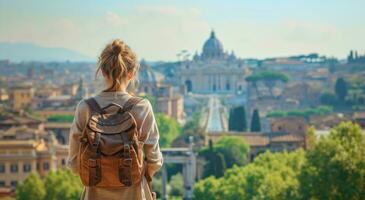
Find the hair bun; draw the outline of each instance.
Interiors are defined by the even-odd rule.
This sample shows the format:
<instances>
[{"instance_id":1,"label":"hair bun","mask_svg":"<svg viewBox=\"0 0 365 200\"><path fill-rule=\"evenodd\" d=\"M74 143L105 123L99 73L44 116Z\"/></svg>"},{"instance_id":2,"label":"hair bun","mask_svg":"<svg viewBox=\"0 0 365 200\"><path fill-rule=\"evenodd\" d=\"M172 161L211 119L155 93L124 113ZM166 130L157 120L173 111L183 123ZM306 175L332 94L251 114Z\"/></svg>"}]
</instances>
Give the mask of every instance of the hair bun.
<instances>
[{"instance_id":1,"label":"hair bun","mask_svg":"<svg viewBox=\"0 0 365 200\"><path fill-rule=\"evenodd\" d=\"M124 47L124 45L122 41L118 40L114 40L112 43L112 49L115 54L120 54L122 51Z\"/></svg>"}]
</instances>

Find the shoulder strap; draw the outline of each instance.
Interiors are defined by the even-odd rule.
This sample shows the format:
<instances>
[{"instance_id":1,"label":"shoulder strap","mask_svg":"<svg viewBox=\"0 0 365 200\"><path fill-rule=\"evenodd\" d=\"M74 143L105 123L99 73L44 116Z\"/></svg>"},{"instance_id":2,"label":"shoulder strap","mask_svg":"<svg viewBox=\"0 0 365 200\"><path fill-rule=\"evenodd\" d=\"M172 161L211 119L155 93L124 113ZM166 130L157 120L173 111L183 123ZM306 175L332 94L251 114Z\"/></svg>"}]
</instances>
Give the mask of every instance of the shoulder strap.
<instances>
[{"instance_id":1,"label":"shoulder strap","mask_svg":"<svg viewBox=\"0 0 365 200\"><path fill-rule=\"evenodd\" d=\"M93 97L89 98L85 100L86 103L92 111L99 113L99 114L103 114L104 112L96 101Z\"/></svg>"},{"instance_id":2,"label":"shoulder strap","mask_svg":"<svg viewBox=\"0 0 365 200\"><path fill-rule=\"evenodd\" d=\"M123 106L122 112L125 112L129 111L137 104L141 101L143 100L143 98L137 97L131 97L131 98L127 100L127 101Z\"/></svg>"}]
</instances>

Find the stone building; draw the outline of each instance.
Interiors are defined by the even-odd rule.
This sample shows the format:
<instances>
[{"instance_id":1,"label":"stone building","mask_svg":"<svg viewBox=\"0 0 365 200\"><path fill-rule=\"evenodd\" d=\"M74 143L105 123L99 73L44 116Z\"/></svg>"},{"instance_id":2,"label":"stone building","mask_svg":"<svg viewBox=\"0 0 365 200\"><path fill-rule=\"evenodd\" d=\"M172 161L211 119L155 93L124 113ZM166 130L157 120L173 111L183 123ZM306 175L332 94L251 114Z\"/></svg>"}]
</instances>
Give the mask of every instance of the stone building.
<instances>
[{"instance_id":1,"label":"stone building","mask_svg":"<svg viewBox=\"0 0 365 200\"><path fill-rule=\"evenodd\" d=\"M10 189L15 187L18 183L23 181L31 172L35 172L39 173L41 177L45 176L49 171L65 167L68 150L67 151L67 146L60 145L55 138L52 133L46 131L41 129L35 129L24 126L19 126L17 127L13 127L6 130L0 131L0 188L5 189Z\"/></svg>"},{"instance_id":2,"label":"stone building","mask_svg":"<svg viewBox=\"0 0 365 200\"><path fill-rule=\"evenodd\" d=\"M30 86L21 86L17 87L14 87L10 89L10 91L9 100L13 109L18 111L27 106L30 105L34 95L34 89Z\"/></svg>"},{"instance_id":3,"label":"stone building","mask_svg":"<svg viewBox=\"0 0 365 200\"><path fill-rule=\"evenodd\" d=\"M144 61L142 59L141 64L138 80L139 81L137 89L138 93L143 93L153 98L155 109L157 111L165 114L175 119L179 122L183 122L185 118L184 109L184 97L177 92L175 92L173 86L164 83L164 79L163 75L156 72Z\"/></svg>"},{"instance_id":4,"label":"stone building","mask_svg":"<svg viewBox=\"0 0 365 200\"><path fill-rule=\"evenodd\" d=\"M246 94L246 83L245 78L250 72L249 68L244 64L243 60L236 58L234 52L228 53L224 51L223 46L216 36L214 31L212 31L208 40L204 43L202 52L199 56L196 52L192 60L183 61L177 72L177 78L180 85L184 85L187 92L207 94L213 93L228 94Z\"/></svg>"}]
</instances>

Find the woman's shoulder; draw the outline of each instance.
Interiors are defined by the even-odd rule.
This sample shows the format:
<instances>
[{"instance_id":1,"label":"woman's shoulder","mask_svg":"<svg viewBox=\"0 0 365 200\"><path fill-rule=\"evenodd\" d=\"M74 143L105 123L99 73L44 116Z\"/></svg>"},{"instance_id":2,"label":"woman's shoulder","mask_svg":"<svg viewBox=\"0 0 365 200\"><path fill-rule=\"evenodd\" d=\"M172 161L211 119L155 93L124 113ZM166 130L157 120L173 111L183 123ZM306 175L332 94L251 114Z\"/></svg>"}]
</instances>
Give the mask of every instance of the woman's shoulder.
<instances>
[{"instance_id":1,"label":"woman's shoulder","mask_svg":"<svg viewBox=\"0 0 365 200\"><path fill-rule=\"evenodd\" d=\"M152 110L152 106L149 100L145 98L139 97L130 97L133 98L138 98L138 102L136 103L132 109L133 110L135 109Z\"/></svg>"},{"instance_id":2,"label":"woman's shoulder","mask_svg":"<svg viewBox=\"0 0 365 200\"><path fill-rule=\"evenodd\" d=\"M76 108L76 112L84 112L88 110L88 106L86 102L86 99L82 99L77 103Z\"/></svg>"}]
</instances>

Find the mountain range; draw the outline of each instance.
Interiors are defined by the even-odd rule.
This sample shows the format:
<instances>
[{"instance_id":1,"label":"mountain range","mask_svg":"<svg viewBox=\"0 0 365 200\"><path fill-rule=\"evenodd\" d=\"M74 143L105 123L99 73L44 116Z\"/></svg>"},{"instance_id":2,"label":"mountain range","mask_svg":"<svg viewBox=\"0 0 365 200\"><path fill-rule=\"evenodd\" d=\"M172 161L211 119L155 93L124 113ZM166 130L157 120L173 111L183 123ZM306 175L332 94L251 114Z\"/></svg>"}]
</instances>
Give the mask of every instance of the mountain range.
<instances>
[{"instance_id":1,"label":"mountain range","mask_svg":"<svg viewBox=\"0 0 365 200\"><path fill-rule=\"evenodd\" d=\"M14 62L29 61L40 61L44 62L61 61L92 61L96 60L91 57L82 54L76 51L64 48L52 47L46 47L38 45L32 43L4 42L0 42L0 60L4 60L7 59Z\"/></svg>"}]
</instances>

